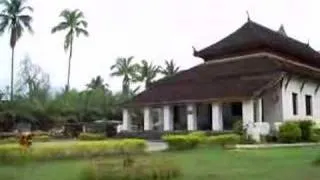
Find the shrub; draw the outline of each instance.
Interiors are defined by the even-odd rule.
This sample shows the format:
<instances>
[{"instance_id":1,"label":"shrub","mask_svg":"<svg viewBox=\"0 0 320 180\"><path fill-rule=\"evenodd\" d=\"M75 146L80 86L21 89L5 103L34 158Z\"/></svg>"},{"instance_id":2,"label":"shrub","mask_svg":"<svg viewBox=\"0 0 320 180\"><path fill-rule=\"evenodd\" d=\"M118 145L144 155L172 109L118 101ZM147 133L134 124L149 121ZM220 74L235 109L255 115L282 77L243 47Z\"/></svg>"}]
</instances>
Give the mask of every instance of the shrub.
<instances>
[{"instance_id":1,"label":"shrub","mask_svg":"<svg viewBox=\"0 0 320 180\"><path fill-rule=\"evenodd\" d=\"M194 136L198 138L199 138L199 143L204 143L207 137L206 132L202 131L196 131L192 132L188 135L190 136Z\"/></svg>"},{"instance_id":2,"label":"shrub","mask_svg":"<svg viewBox=\"0 0 320 180\"><path fill-rule=\"evenodd\" d=\"M298 142L301 138L301 134L302 136L301 130L298 124L293 122L287 122L283 124L279 127L279 138L280 142L287 143L293 143Z\"/></svg>"},{"instance_id":3,"label":"shrub","mask_svg":"<svg viewBox=\"0 0 320 180\"><path fill-rule=\"evenodd\" d=\"M270 134L265 136L265 141L268 143L274 143L278 141L278 137L276 135Z\"/></svg>"},{"instance_id":4,"label":"shrub","mask_svg":"<svg viewBox=\"0 0 320 180\"><path fill-rule=\"evenodd\" d=\"M296 122L298 123L301 130L301 140L304 141L309 142L311 141L312 133L312 128L314 124L313 121L309 120L304 120Z\"/></svg>"},{"instance_id":5,"label":"shrub","mask_svg":"<svg viewBox=\"0 0 320 180\"><path fill-rule=\"evenodd\" d=\"M89 141L94 140L103 140L107 138L102 134L88 133L80 133L80 135L78 137L79 140Z\"/></svg>"},{"instance_id":6,"label":"shrub","mask_svg":"<svg viewBox=\"0 0 320 180\"><path fill-rule=\"evenodd\" d=\"M81 180L104 180L108 179L117 180L146 180L144 179L151 180L169 180L177 178L181 173L180 168L173 163L172 161L163 159L143 159L139 160L133 160L131 164L126 166L121 160L115 161L111 161L94 162L83 169L81 175Z\"/></svg>"},{"instance_id":7,"label":"shrub","mask_svg":"<svg viewBox=\"0 0 320 180\"><path fill-rule=\"evenodd\" d=\"M223 146L228 145L232 145L240 143L240 136L236 134L227 134L225 135L211 136L207 138L207 143L210 145L219 145Z\"/></svg>"},{"instance_id":8,"label":"shrub","mask_svg":"<svg viewBox=\"0 0 320 180\"><path fill-rule=\"evenodd\" d=\"M201 142L202 138L198 136L192 135L166 135L161 138L168 144L170 150L179 150L192 149L194 148Z\"/></svg>"},{"instance_id":9,"label":"shrub","mask_svg":"<svg viewBox=\"0 0 320 180\"><path fill-rule=\"evenodd\" d=\"M314 142L319 142L320 140L320 128L314 128L312 129L311 130L311 141Z\"/></svg>"},{"instance_id":10,"label":"shrub","mask_svg":"<svg viewBox=\"0 0 320 180\"><path fill-rule=\"evenodd\" d=\"M143 153L146 147L146 143L144 140L130 139L125 139L123 140L95 141L86 142L84 141L79 142L61 143L43 143L31 146L27 153L25 154L21 153L21 147L17 144L7 144L0 146L0 161L10 162L13 161L18 161L24 158L25 155L27 155L29 159L34 160L49 160L53 159L76 158L85 158L99 156L109 155L113 155L127 153Z\"/></svg>"},{"instance_id":11,"label":"shrub","mask_svg":"<svg viewBox=\"0 0 320 180\"><path fill-rule=\"evenodd\" d=\"M206 137L206 132L202 131L193 131L195 132L191 132L189 135L193 136L202 137Z\"/></svg>"},{"instance_id":12,"label":"shrub","mask_svg":"<svg viewBox=\"0 0 320 180\"><path fill-rule=\"evenodd\" d=\"M243 123L242 120L239 120L234 123L232 129L233 127L233 133L240 135L246 134L245 133L245 131L243 127Z\"/></svg>"}]
</instances>

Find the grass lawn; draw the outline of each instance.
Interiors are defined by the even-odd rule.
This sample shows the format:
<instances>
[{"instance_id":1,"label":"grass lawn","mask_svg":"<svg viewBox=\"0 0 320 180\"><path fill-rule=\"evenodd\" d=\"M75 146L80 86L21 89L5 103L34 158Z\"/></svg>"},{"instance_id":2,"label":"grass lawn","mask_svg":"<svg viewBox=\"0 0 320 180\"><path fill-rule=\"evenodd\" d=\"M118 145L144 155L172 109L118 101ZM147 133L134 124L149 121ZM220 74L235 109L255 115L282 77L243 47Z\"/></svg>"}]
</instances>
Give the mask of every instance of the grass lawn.
<instances>
[{"instance_id":1,"label":"grass lawn","mask_svg":"<svg viewBox=\"0 0 320 180\"><path fill-rule=\"evenodd\" d=\"M320 147L310 147L306 148L294 148L280 149L258 150L231 150L227 151L216 149L199 149L190 151L178 152L172 152L156 153L150 156L163 156L167 158L172 158L177 164L181 166L183 175L180 179L187 180L210 180L214 179L221 180L257 180L282 180L286 179L295 180L316 180L320 179L320 166L316 167L311 164L314 159L320 154ZM80 170L90 161L86 160L60 160L60 161L32 163L25 165L12 166L0 165L0 179L25 180L79 180Z\"/></svg>"}]
</instances>

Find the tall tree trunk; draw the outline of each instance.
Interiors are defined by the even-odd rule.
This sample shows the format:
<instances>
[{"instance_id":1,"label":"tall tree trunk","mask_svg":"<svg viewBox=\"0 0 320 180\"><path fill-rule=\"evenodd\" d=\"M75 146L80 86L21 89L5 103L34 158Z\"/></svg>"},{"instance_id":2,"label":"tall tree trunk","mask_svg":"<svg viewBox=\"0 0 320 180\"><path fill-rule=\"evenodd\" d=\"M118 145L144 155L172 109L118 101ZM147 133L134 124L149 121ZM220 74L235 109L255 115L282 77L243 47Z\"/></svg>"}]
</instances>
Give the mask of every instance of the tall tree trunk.
<instances>
[{"instance_id":1,"label":"tall tree trunk","mask_svg":"<svg viewBox=\"0 0 320 180\"><path fill-rule=\"evenodd\" d=\"M69 54L70 52L69 57L68 68L67 83L66 88L66 92L68 92L70 87L70 76L71 62L73 50L73 35L71 38L70 50Z\"/></svg>"},{"instance_id":2,"label":"tall tree trunk","mask_svg":"<svg viewBox=\"0 0 320 180\"><path fill-rule=\"evenodd\" d=\"M12 55L11 60L11 83L10 96L10 100L13 101L13 94L14 86L13 88L14 84L13 86L14 82L14 46L12 46L12 52L11 57Z\"/></svg>"}]
</instances>

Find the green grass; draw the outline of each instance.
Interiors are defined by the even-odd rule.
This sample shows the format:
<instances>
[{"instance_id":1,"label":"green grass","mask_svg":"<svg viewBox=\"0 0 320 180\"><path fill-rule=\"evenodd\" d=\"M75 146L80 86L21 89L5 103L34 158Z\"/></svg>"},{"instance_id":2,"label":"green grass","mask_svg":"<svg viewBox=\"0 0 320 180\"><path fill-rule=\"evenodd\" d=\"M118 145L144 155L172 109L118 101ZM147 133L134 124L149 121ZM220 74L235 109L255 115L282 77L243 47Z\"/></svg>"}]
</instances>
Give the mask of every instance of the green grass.
<instances>
[{"instance_id":1,"label":"green grass","mask_svg":"<svg viewBox=\"0 0 320 180\"><path fill-rule=\"evenodd\" d=\"M235 180L282 180L286 179L295 180L316 180L320 179L320 167L313 166L311 162L320 156L320 147L308 148L294 148L280 149L258 150L234 150L204 149L200 149L189 151L156 153L149 156L163 156L167 158L172 158L174 162L181 166L183 175L180 179L183 180ZM12 166L6 165L0 165L0 179L25 180L79 180L80 171L90 160L61 160L59 161L37 163L31 163L23 165Z\"/></svg>"}]
</instances>

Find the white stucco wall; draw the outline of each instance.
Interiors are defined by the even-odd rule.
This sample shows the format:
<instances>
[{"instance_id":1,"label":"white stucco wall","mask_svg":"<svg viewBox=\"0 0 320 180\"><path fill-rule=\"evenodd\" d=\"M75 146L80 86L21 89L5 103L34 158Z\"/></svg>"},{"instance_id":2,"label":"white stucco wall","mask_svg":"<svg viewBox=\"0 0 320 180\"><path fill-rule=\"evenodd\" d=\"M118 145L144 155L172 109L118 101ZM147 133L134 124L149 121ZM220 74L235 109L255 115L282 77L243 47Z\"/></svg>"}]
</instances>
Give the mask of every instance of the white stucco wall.
<instances>
[{"instance_id":1,"label":"white stucco wall","mask_svg":"<svg viewBox=\"0 0 320 180\"><path fill-rule=\"evenodd\" d=\"M282 107L282 89L280 85L266 91L262 97L263 109L263 121L266 122L273 124L273 123L277 122L281 122L283 118L282 117L282 112L283 114Z\"/></svg>"},{"instance_id":2,"label":"white stucco wall","mask_svg":"<svg viewBox=\"0 0 320 180\"><path fill-rule=\"evenodd\" d=\"M287 83L288 77L286 77L283 82L282 91L282 101L283 107L282 105L283 113L283 120L285 121L295 119L313 119L319 122L320 118L320 90L319 88L319 92L315 93L315 90L317 86L317 82L310 80L310 79L306 81L302 91L300 91L301 87L301 86L306 79L304 79L296 77L292 77L289 82L286 88L285 85ZM306 113L305 95L310 95L312 98L312 116L307 116ZM297 93L298 106L297 108L298 112L297 115L293 115L293 110L292 93Z\"/></svg>"}]
</instances>

